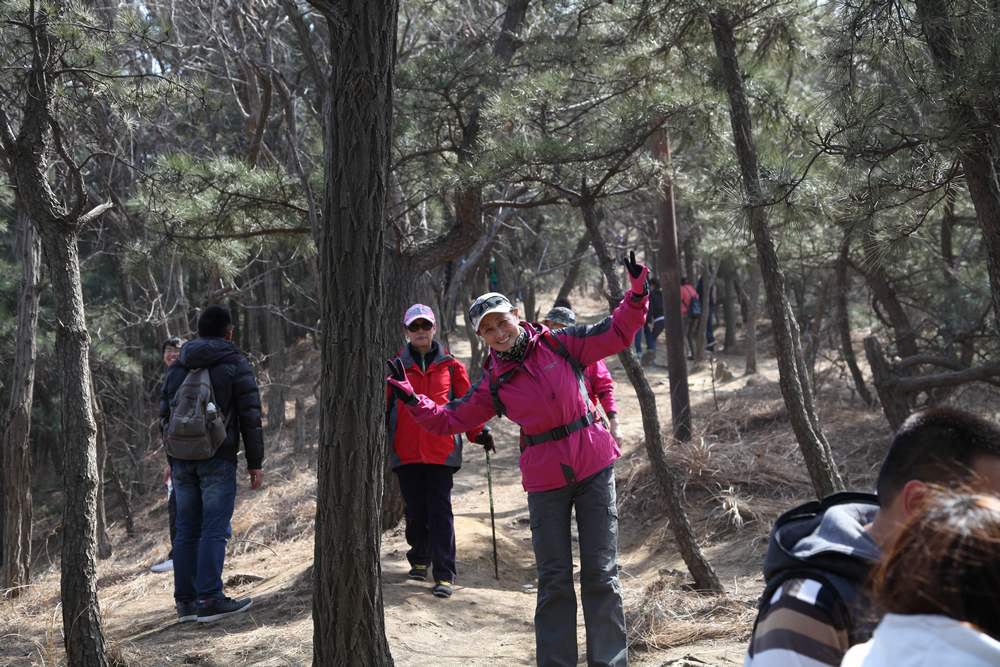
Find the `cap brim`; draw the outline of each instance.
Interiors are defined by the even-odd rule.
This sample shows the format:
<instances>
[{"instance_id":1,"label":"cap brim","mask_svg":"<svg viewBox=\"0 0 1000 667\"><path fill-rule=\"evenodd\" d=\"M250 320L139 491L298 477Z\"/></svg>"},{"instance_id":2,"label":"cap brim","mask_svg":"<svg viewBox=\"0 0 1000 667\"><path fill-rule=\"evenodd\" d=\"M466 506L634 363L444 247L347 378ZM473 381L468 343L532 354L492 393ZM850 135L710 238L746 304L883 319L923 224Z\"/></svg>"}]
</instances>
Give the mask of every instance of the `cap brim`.
<instances>
[{"instance_id":1,"label":"cap brim","mask_svg":"<svg viewBox=\"0 0 1000 667\"><path fill-rule=\"evenodd\" d=\"M436 326L436 323L433 317L425 316L427 315L417 315L405 320L404 321L404 326L408 326L414 322L418 320L425 320L429 321L432 325Z\"/></svg>"},{"instance_id":2,"label":"cap brim","mask_svg":"<svg viewBox=\"0 0 1000 667\"><path fill-rule=\"evenodd\" d=\"M475 321L475 330L478 335L479 332L479 326L484 318L491 313L508 313L513 312L513 306L511 305L501 304L486 311L479 316L478 320Z\"/></svg>"}]
</instances>

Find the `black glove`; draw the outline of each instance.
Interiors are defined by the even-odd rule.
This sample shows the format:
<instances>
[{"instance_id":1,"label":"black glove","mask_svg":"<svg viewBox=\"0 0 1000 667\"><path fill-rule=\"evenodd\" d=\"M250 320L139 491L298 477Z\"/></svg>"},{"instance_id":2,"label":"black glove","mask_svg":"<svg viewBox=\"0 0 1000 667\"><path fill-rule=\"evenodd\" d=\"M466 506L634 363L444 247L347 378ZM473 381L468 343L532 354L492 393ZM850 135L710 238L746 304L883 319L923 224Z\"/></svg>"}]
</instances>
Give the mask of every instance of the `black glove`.
<instances>
[{"instance_id":1,"label":"black glove","mask_svg":"<svg viewBox=\"0 0 1000 667\"><path fill-rule=\"evenodd\" d=\"M387 378L387 384L392 388L395 398L409 404L414 404L418 403L415 393L406 376L402 361L397 358L391 361L387 361L387 365L391 374Z\"/></svg>"},{"instance_id":2,"label":"black glove","mask_svg":"<svg viewBox=\"0 0 1000 667\"><path fill-rule=\"evenodd\" d=\"M630 251L628 256L622 256L621 261L629 273L631 285L631 289L634 294L641 296L648 294L648 268L636 262L634 251Z\"/></svg>"},{"instance_id":3,"label":"black glove","mask_svg":"<svg viewBox=\"0 0 1000 667\"><path fill-rule=\"evenodd\" d=\"M483 446L484 452L496 452L496 450L493 437L490 431L484 429L476 438L474 442Z\"/></svg>"}]
</instances>

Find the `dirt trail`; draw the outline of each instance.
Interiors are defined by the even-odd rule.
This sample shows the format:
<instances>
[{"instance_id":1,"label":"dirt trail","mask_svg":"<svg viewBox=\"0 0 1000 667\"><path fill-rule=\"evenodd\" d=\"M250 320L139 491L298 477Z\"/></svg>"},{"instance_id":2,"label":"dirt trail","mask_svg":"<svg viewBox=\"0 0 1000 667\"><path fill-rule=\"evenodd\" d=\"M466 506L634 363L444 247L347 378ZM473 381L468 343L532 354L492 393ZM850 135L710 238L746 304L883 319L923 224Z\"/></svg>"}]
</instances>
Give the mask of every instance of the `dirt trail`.
<instances>
[{"instance_id":1,"label":"dirt trail","mask_svg":"<svg viewBox=\"0 0 1000 667\"><path fill-rule=\"evenodd\" d=\"M172 577L147 571L167 551L165 502L161 498L138 513L139 536L127 540L120 525L111 526L116 548L113 558L99 563L99 589L109 646L138 666L181 665L286 667L311 664L311 566L314 548L311 527L315 510L315 476L306 461L291 454L288 434L271 439L266 488L260 493L249 492L241 469L233 538L224 575L229 596L253 595L254 605L248 614L208 626L173 622ZM507 420L494 420L498 449L493 465L494 497L501 580L494 580L484 456L479 446L466 444L464 468L455 476L454 498L459 577L453 598L441 601L430 594L430 584L406 580L405 544L400 527L383 535L382 559L387 635L397 665L534 665L533 616L536 586L526 502L517 465L516 427ZM61 664L58 563L51 563L39 576L36 584L16 602L0 602L0 664L16 666ZM643 603L645 589L667 576L685 577L660 512L653 506L646 515L621 515L622 577L627 609ZM666 651L632 651L633 665L741 665L743 637L699 641L699 617L670 609L691 630L693 642ZM619 493L642 468L641 425L637 403L617 360L611 359L625 440L624 456L617 467ZM742 594L740 605L751 599L758 559L751 541L743 539L735 549L723 539L708 550L728 588ZM313 378L306 345L294 391L311 400ZM695 401L711 401L709 377L704 373L691 379ZM664 368L650 370L650 379L660 396L667 379ZM593 320L600 312L601 304L593 300L580 309ZM585 664L582 611L578 616L581 664ZM469 351L460 345L454 352L463 357ZM661 405L661 418L667 426L666 405ZM702 662L688 662L683 656L692 656Z\"/></svg>"}]
</instances>

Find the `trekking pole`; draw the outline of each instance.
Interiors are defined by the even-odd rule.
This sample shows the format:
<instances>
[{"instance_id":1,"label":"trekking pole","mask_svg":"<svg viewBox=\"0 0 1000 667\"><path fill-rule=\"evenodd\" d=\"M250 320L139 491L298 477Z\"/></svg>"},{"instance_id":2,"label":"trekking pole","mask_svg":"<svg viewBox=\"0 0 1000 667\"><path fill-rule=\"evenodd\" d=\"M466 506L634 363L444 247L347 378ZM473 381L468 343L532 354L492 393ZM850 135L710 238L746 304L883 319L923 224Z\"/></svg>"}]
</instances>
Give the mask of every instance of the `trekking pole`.
<instances>
[{"instance_id":1,"label":"trekking pole","mask_svg":"<svg viewBox=\"0 0 1000 667\"><path fill-rule=\"evenodd\" d=\"M495 524L495 517L491 468L491 462L490 451L486 449L486 464L488 485L489 501L492 535L493 557L495 577L499 581L498 565L497 546Z\"/></svg>"}]
</instances>

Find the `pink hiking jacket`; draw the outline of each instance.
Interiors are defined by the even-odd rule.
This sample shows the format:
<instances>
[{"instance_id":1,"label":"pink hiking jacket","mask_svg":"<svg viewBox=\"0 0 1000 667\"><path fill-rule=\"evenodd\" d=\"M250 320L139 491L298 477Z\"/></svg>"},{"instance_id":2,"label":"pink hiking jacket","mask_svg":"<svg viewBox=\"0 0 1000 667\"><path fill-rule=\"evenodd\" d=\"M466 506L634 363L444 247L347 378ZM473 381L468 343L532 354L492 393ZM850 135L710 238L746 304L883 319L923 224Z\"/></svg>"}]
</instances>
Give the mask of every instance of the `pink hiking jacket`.
<instances>
[{"instance_id":1,"label":"pink hiking jacket","mask_svg":"<svg viewBox=\"0 0 1000 667\"><path fill-rule=\"evenodd\" d=\"M507 417L522 427L522 433L535 435L566 425L582 417L590 409L589 400L581 394L580 384L571 364L540 340L542 333L550 331L542 325L520 322L530 336L523 362L502 361L491 350L481 378L463 398L439 406L425 396L416 394L417 403L406 406L420 426L433 433L448 435L472 430L497 414L490 390L490 378L517 369L499 388L498 393ZM521 449L520 464L523 488L530 493L562 488L572 481L583 480L612 464L621 455L617 443L601 423L597 422L560 439ZM553 333L577 362L585 367L628 347L645 320L649 296L638 296L629 291L610 317L595 325L568 327Z\"/></svg>"},{"instance_id":2,"label":"pink hiking jacket","mask_svg":"<svg viewBox=\"0 0 1000 667\"><path fill-rule=\"evenodd\" d=\"M598 401L607 415L617 414L617 406L614 394L614 385L612 375L603 359L585 367L584 375L590 401L596 405Z\"/></svg>"}]
</instances>

